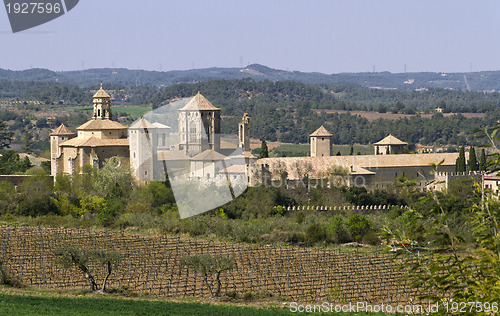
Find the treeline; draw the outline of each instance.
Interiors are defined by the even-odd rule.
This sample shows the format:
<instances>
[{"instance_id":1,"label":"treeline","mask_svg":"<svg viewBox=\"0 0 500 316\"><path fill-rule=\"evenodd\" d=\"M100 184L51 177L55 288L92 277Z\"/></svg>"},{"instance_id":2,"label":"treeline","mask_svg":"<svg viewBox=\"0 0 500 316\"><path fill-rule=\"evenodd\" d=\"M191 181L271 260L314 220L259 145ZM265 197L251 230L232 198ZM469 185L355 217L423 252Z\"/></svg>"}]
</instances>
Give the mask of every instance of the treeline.
<instances>
[{"instance_id":1,"label":"treeline","mask_svg":"<svg viewBox=\"0 0 500 316\"><path fill-rule=\"evenodd\" d=\"M99 85L100 84L84 86L79 86L70 84L41 81L18 81L0 80L0 99L10 99L18 101L29 101L37 101L47 105L75 105L88 106L92 104L92 97ZM104 82L103 86L111 95L115 103L124 103L141 105L148 101L157 91L156 87L143 85L139 86L127 86L117 83L108 83Z\"/></svg>"},{"instance_id":2,"label":"treeline","mask_svg":"<svg viewBox=\"0 0 500 316\"><path fill-rule=\"evenodd\" d=\"M38 101L47 104L81 104L86 103L88 104L92 97L91 92L78 86L69 84L45 82L41 81L18 81L0 80L0 98L6 98L24 101L29 100Z\"/></svg>"},{"instance_id":3,"label":"treeline","mask_svg":"<svg viewBox=\"0 0 500 316\"><path fill-rule=\"evenodd\" d=\"M474 137L474 131L488 125L492 125L500 117L500 113L497 109L498 105L486 105L481 109L489 111L486 119L467 119L459 114L446 119L442 114L436 114L431 118L424 118L416 116L395 121L382 119L371 122L364 118L348 114L316 114L311 110L315 108L334 109L345 109L347 99L361 91L366 93L366 97L358 97L368 99L371 93L371 89L357 88L341 88L350 93L341 97L329 92L324 92L312 86L289 81L280 82L246 80L221 80L188 84L179 84L164 88L150 100L154 107L158 107L178 98L189 97L200 91L215 105L221 108L224 116L234 116L224 118L222 125L222 133L236 133L240 116L245 112L251 116L251 134L255 138L292 143L305 143L309 141L309 134L321 125L325 125L334 135L332 142L336 144L372 143L380 140L388 134L392 134L408 143L466 145L476 145L477 141ZM467 93L437 89L427 91L420 101L431 97L437 100L459 100L464 104L471 106L490 98L481 93ZM394 100L398 95L402 98L392 107L398 112L405 108L401 100L411 98L412 93L394 92L388 95L390 100ZM376 91L382 99L386 96L384 92ZM442 102L435 105L447 108ZM357 109L367 109L356 105Z\"/></svg>"},{"instance_id":4,"label":"treeline","mask_svg":"<svg viewBox=\"0 0 500 316\"><path fill-rule=\"evenodd\" d=\"M257 64L253 64L243 68L212 68L168 71L154 71L136 70L121 68L110 68L90 69L75 71L56 72L45 69L32 69L20 71L13 71L0 69L0 79L27 81L45 81L58 82L83 86L97 86L101 81L132 86L150 85L157 87L189 82L199 82L215 80L224 80L243 79L249 77L255 80L284 81L288 80L310 84L347 84L365 87L374 87L410 91L423 88L434 88L460 90L470 89L474 91L500 91L500 71L488 71L465 73L445 73L429 72L407 73L374 72L330 74L318 73L309 73L297 71L284 71Z\"/></svg>"},{"instance_id":5,"label":"treeline","mask_svg":"<svg viewBox=\"0 0 500 316\"><path fill-rule=\"evenodd\" d=\"M426 90L418 91L386 90L380 89L371 89L355 85L341 84L319 84L316 86L327 92L335 95L338 101L337 109L344 110L363 110L381 112L388 112L406 114L415 114L422 110L433 111L436 107L441 107L444 113L484 113L496 111L500 103L500 94L496 92L489 93L470 91L430 88Z\"/></svg>"}]
</instances>

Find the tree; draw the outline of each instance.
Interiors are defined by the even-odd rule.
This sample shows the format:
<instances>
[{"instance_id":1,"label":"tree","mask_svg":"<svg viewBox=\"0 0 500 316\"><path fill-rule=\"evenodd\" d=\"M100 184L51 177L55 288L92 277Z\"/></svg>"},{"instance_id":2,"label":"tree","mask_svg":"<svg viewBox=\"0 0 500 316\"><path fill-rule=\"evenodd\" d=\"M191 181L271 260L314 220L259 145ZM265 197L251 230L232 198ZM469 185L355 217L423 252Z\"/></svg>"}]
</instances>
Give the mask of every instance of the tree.
<instances>
[{"instance_id":1,"label":"tree","mask_svg":"<svg viewBox=\"0 0 500 316\"><path fill-rule=\"evenodd\" d=\"M203 280L210 292L213 297L219 297L220 295L221 285L220 276L222 272L227 271L233 269L234 265L234 259L233 257L217 255L213 256L207 255L196 255L187 257L181 259L181 266L186 266L191 268L202 275ZM214 283L216 281L216 286L215 290L213 289ZM215 277L215 280L212 279Z\"/></svg>"},{"instance_id":2,"label":"tree","mask_svg":"<svg viewBox=\"0 0 500 316\"><path fill-rule=\"evenodd\" d=\"M261 144L261 148L259 154L260 158L267 158L269 157L269 153L266 141L264 140L262 140Z\"/></svg>"},{"instance_id":3,"label":"tree","mask_svg":"<svg viewBox=\"0 0 500 316\"><path fill-rule=\"evenodd\" d=\"M7 125L4 121L0 121L0 150L2 150L6 148L10 148L10 144L12 139L13 133L14 132L7 131Z\"/></svg>"},{"instance_id":4,"label":"tree","mask_svg":"<svg viewBox=\"0 0 500 316\"><path fill-rule=\"evenodd\" d=\"M481 151L480 160L479 158L479 163L478 168L479 166L479 171L486 171L487 167L487 163L486 156L484 148Z\"/></svg>"},{"instance_id":5,"label":"tree","mask_svg":"<svg viewBox=\"0 0 500 316\"><path fill-rule=\"evenodd\" d=\"M348 218L346 226L353 239L357 241L360 241L363 237L365 235L371 230L372 224L367 218L361 215L356 214Z\"/></svg>"},{"instance_id":6,"label":"tree","mask_svg":"<svg viewBox=\"0 0 500 316\"><path fill-rule=\"evenodd\" d=\"M118 262L121 257L120 253L114 249L110 250L94 249L96 250L89 250L73 246L68 245L64 246L60 246L53 251L56 263L62 265L66 270L74 266L81 271L89 282L91 292L106 293L106 284L109 277L112 273L114 267ZM102 288L98 291L97 288L96 277L90 269L90 263L93 259L106 267L107 274L103 280Z\"/></svg>"},{"instance_id":7,"label":"tree","mask_svg":"<svg viewBox=\"0 0 500 316\"><path fill-rule=\"evenodd\" d=\"M456 161L455 168L455 172L457 173L461 173L466 171L465 152L465 150L463 146L462 146L459 151L459 156Z\"/></svg>"},{"instance_id":8,"label":"tree","mask_svg":"<svg viewBox=\"0 0 500 316\"><path fill-rule=\"evenodd\" d=\"M479 170L479 166L477 160L477 159L474 146L470 148L468 164L469 166L469 171L477 171Z\"/></svg>"},{"instance_id":9,"label":"tree","mask_svg":"<svg viewBox=\"0 0 500 316\"><path fill-rule=\"evenodd\" d=\"M23 138L22 140L23 146L22 148L23 152L29 154L33 153L33 146L32 135L29 131L25 131L23 134Z\"/></svg>"},{"instance_id":10,"label":"tree","mask_svg":"<svg viewBox=\"0 0 500 316\"><path fill-rule=\"evenodd\" d=\"M404 260L400 261L407 272L410 283L417 291L421 299L429 299L434 302L450 303L462 305L468 302L497 302L500 298L500 288L498 282L500 271L500 204L497 199L485 194L483 189L470 187L476 198L468 207L463 207L454 213L449 211L449 200L465 200L458 195L463 190L455 191L451 198L443 199L446 195L436 192L432 192L421 201L432 200L434 205L428 214L422 214L414 219L425 225L427 242L431 247L428 252L421 253L410 260L405 256ZM462 215L464 210L468 210L464 222L470 223L471 229L465 230L472 235L473 243L464 251L463 243L465 238L451 229L458 213ZM495 151L492 155L494 163L499 161L500 155L496 144L500 138L496 135L500 127L498 122L492 129L485 129L479 137L487 137ZM487 309L475 310L474 315L481 314L495 314L499 311L496 303L494 307L490 305ZM499 171L500 166L493 164L493 171ZM435 172L438 165L432 165Z\"/></svg>"},{"instance_id":11,"label":"tree","mask_svg":"<svg viewBox=\"0 0 500 316\"><path fill-rule=\"evenodd\" d=\"M351 145L350 148L350 155L353 155L354 151L353 145Z\"/></svg>"}]
</instances>

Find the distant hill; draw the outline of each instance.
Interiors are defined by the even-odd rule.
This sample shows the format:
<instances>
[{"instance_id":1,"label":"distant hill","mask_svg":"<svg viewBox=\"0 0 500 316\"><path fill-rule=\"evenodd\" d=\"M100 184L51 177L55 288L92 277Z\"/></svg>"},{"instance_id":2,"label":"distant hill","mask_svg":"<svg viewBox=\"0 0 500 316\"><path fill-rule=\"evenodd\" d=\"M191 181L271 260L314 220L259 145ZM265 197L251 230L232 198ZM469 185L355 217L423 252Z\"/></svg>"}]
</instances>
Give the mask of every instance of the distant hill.
<instances>
[{"instance_id":1,"label":"distant hill","mask_svg":"<svg viewBox=\"0 0 500 316\"><path fill-rule=\"evenodd\" d=\"M56 72L45 69L32 69L20 71L14 71L0 69L0 79L27 81L46 81L59 82L84 86L94 86L102 82L136 86L141 85L168 86L179 83L186 83L201 82L213 80L251 78L258 81L264 80L277 81L288 80L311 84L323 83L328 84L344 83L377 89L388 89L411 90L431 88L439 88L459 90L484 91L491 92L500 90L500 71L489 71L466 73L434 73L430 72L410 73L392 73L388 72L368 73L350 73L328 74L313 72L286 71L270 68L256 63L243 68L212 68L162 72L156 71L134 70L119 68L109 68Z\"/></svg>"}]
</instances>

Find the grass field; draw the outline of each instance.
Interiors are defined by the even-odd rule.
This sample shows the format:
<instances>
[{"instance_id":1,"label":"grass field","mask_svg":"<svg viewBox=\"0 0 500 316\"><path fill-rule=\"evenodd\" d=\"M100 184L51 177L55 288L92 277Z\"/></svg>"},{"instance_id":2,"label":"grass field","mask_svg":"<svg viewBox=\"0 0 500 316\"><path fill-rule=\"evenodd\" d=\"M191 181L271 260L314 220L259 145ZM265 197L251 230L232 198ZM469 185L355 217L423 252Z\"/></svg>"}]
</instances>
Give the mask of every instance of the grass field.
<instances>
[{"instance_id":1,"label":"grass field","mask_svg":"<svg viewBox=\"0 0 500 316\"><path fill-rule=\"evenodd\" d=\"M103 315L155 315L184 316L206 315L235 316L239 315L243 316L272 315L290 315L297 314L291 312L287 307L279 308L262 308L224 304L205 304L188 302L184 303L161 301L155 301L131 299L124 299L109 297L74 297L38 295L25 295L0 293L0 315L16 315L20 316L27 315L91 315L96 316ZM338 315L384 315L380 313L334 313Z\"/></svg>"},{"instance_id":2,"label":"grass field","mask_svg":"<svg viewBox=\"0 0 500 316\"><path fill-rule=\"evenodd\" d=\"M113 106L113 111L117 113L125 113L129 115L133 118L135 119L139 118L145 114L146 113L152 110L151 107L141 106L115 106L114 108Z\"/></svg>"}]
</instances>

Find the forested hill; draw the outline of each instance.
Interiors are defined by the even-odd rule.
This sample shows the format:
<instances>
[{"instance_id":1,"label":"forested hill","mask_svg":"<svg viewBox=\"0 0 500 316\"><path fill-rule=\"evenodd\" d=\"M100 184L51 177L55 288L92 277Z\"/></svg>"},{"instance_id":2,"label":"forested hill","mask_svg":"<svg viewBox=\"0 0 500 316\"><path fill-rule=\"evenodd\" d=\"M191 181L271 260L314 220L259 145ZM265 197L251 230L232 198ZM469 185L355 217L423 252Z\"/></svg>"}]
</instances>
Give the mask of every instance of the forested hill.
<instances>
[{"instance_id":1,"label":"forested hill","mask_svg":"<svg viewBox=\"0 0 500 316\"><path fill-rule=\"evenodd\" d=\"M172 100L193 96L199 91L207 97L213 104L222 109L223 121L222 128L224 133L235 133L242 114L246 112L251 116L252 137L291 143L308 143L308 135L322 124L334 134L333 142L337 144L373 143L390 134L411 143L434 144L451 144L460 145L477 143L474 131L488 125L493 125L500 117L498 112L500 99L496 93L490 94L471 92L450 91L441 89L419 92L418 98L411 93L403 92L395 92L388 95L380 94L379 97L386 110L397 113L403 113L409 109L404 106L404 102L414 102L414 98L427 105L427 110L434 109L437 101L448 109L462 107L486 112L486 119L476 118L466 119L462 114L446 118L441 113L429 118L423 118L418 115L394 121L386 119L380 119L373 121L355 115L336 113L316 113L314 109L366 108L348 100L370 100L371 89L340 86L335 91L290 81L280 81L276 82L245 80L220 80L188 84L179 84L163 88L155 95L149 99L154 108L168 104Z\"/></svg>"},{"instance_id":2,"label":"forested hill","mask_svg":"<svg viewBox=\"0 0 500 316\"><path fill-rule=\"evenodd\" d=\"M277 81L288 80L306 83L342 83L355 84L360 86L380 89L389 89L412 90L426 88L441 88L459 90L484 91L500 91L500 71L489 71L465 73L434 73L430 72L410 73L400 73L378 72L329 74L279 70L256 64L241 68L216 68L196 69L180 71L155 71L133 70L121 68L108 68L73 71L56 72L45 69L32 69L20 71L14 71L0 69L0 79L27 81L54 81L82 86L95 86L102 81L112 83L138 86L143 85L166 86L179 83L197 82L224 79L241 79L250 77L255 80L264 80Z\"/></svg>"}]
</instances>

